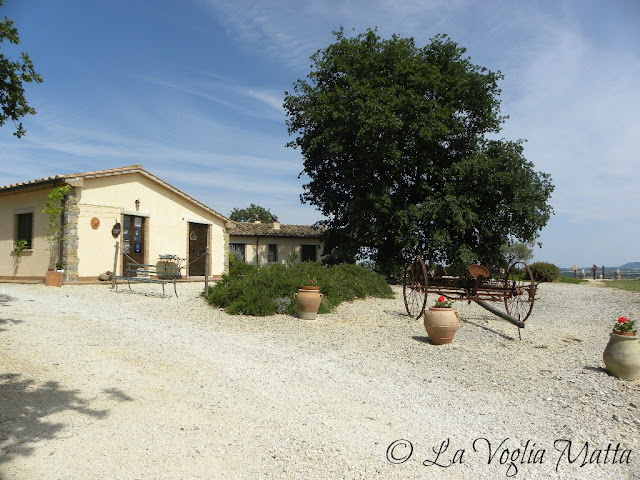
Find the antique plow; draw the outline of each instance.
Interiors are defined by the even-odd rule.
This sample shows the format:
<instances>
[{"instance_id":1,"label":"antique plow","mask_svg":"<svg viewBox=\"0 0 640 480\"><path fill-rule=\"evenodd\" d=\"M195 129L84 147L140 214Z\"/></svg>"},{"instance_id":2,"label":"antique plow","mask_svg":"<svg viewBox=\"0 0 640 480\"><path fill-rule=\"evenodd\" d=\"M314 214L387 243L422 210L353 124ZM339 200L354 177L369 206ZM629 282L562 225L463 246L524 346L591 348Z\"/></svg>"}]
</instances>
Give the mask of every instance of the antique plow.
<instances>
[{"instance_id":1,"label":"antique plow","mask_svg":"<svg viewBox=\"0 0 640 480\"><path fill-rule=\"evenodd\" d=\"M414 261L406 266L403 281L403 292L406 310L410 317L420 318L424 313L429 292L453 300L463 300L472 301L494 314L521 328L525 327L525 322L531 313L535 299L537 287L530 269L524 262L515 262L503 273L503 277L499 279L492 278L487 268L480 265L472 265L466 268L445 268L438 266L429 269L421 257L417 256ZM504 311L492 305L491 303L502 304Z\"/></svg>"}]
</instances>

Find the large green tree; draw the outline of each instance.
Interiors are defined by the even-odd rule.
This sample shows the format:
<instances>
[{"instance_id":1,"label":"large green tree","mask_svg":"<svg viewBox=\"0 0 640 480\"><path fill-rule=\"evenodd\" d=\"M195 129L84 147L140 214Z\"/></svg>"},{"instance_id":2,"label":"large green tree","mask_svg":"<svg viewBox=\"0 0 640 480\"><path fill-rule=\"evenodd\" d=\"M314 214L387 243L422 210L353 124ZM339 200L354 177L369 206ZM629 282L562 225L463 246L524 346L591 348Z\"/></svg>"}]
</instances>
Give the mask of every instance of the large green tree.
<instances>
[{"instance_id":1,"label":"large green tree","mask_svg":"<svg viewBox=\"0 0 640 480\"><path fill-rule=\"evenodd\" d=\"M284 106L290 135L296 137L287 146L300 149L304 159L303 174L310 177L300 201L317 206L325 216L325 258L335 261L351 261L364 252L370 255L382 273L392 276L405 261L418 252L434 263L474 262L496 265L502 257L501 246L514 241L528 242L535 239L553 212L547 202L553 189L549 175L535 172L532 163L524 159L522 142L493 139L505 118L499 115L499 81L503 75L473 64L464 56L465 50L444 35L437 36L420 49L411 38L381 39L374 29L348 39L341 28L334 43L314 54L308 79L295 81L293 93L285 92Z\"/></svg>"},{"instance_id":2,"label":"large green tree","mask_svg":"<svg viewBox=\"0 0 640 480\"><path fill-rule=\"evenodd\" d=\"M2 43L6 40L11 44L18 45L20 41L17 28L14 27L14 22L5 17L0 20L0 104L1 108L0 117L0 128L9 120L14 122L17 130L12 134L20 138L27 132L21 123L15 123L27 114L32 115L36 113L35 109L29 105L26 99L24 84L33 82L42 83L42 77L35 70L32 62L27 52L21 52L19 60L13 60L5 55L1 50ZM0 8L3 4L3 0L0 0Z\"/></svg>"},{"instance_id":3,"label":"large green tree","mask_svg":"<svg viewBox=\"0 0 640 480\"><path fill-rule=\"evenodd\" d=\"M268 223L277 222L278 220L277 216L270 212L270 210L261 206L251 203L249 207L245 208L234 208L231 212L229 218L232 220L240 222L252 222L259 219L261 222Z\"/></svg>"}]
</instances>

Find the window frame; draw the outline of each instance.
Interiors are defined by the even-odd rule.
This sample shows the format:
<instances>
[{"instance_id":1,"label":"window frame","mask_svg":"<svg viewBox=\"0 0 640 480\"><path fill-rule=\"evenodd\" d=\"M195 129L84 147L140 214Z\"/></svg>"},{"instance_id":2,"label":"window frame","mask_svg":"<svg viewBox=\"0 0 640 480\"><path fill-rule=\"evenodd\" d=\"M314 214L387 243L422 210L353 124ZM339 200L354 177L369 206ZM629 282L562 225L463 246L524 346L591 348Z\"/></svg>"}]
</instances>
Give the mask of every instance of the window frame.
<instances>
[{"instance_id":1,"label":"window frame","mask_svg":"<svg viewBox=\"0 0 640 480\"><path fill-rule=\"evenodd\" d=\"M267 259L268 263L278 263L277 244L273 243L269 243L268 246Z\"/></svg>"},{"instance_id":2,"label":"window frame","mask_svg":"<svg viewBox=\"0 0 640 480\"><path fill-rule=\"evenodd\" d=\"M300 261L302 262L309 261L316 262L318 257L317 252L317 248L319 247L315 244L301 244L300 257ZM313 258L304 258L304 254L305 246L307 251L310 251L312 246L313 248Z\"/></svg>"},{"instance_id":3,"label":"window frame","mask_svg":"<svg viewBox=\"0 0 640 480\"><path fill-rule=\"evenodd\" d=\"M27 250L33 250L34 236L34 214L33 210L26 210L24 211L18 211L14 212L14 242L22 239L27 240ZM28 228L28 235L22 235L21 226L21 218L25 218L25 216L30 216L30 220ZM23 229L26 223L22 223Z\"/></svg>"},{"instance_id":4,"label":"window frame","mask_svg":"<svg viewBox=\"0 0 640 480\"><path fill-rule=\"evenodd\" d=\"M246 243L236 242L232 242L234 243L229 243L229 251L234 254L237 253L241 253L241 261L246 264ZM239 252L237 247L241 247L241 252Z\"/></svg>"}]
</instances>

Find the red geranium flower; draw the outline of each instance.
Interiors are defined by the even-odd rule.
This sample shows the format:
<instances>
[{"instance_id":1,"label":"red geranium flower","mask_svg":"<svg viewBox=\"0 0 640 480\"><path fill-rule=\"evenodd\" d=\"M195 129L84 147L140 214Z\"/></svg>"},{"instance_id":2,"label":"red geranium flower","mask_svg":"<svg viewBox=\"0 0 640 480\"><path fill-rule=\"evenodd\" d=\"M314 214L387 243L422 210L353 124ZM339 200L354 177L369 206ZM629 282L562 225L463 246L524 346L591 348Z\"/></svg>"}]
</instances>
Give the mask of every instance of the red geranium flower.
<instances>
[{"instance_id":1,"label":"red geranium flower","mask_svg":"<svg viewBox=\"0 0 640 480\"><path fill-rule=\"evenodd\" d=\"M451 308L453 304L454 300L447 300L447 299L444 295L440 295L437 299L434 306L436 308Z\"/></svg>"},{"instance_id":2,"label":"red geranium flower","mask_svg":"<svg viewBox=\"0 0 640 480\"><path fill-rule=\"evenodd\" d=\"M619 318L614 326L614 332L636 332L635 325L635 320L630 320L626 317L623 316Z\"/></svg>"}]
</instances>

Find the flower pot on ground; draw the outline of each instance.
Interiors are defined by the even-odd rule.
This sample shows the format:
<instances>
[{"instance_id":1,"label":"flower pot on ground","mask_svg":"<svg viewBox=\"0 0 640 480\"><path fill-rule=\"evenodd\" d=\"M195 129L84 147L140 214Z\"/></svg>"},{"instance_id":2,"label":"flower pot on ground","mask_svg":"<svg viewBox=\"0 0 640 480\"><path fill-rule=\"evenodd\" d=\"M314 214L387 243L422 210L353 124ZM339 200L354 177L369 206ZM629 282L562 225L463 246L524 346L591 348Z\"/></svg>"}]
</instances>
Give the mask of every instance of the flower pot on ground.
<instances>
[{"instance_id":1,"label":"flower pot on ground","mask_svg":"<svg viewBox=\"0 0 640 480\"><path fill-rule=\"evenodd\" d=\"M612 375L625 380L635 380L640 378L640 344L636 336L635 325L635 321L630 321L625 317L620 317L610 335L609 341L603 354L603 360L607 369Z\"/></svg>"},{"instance_id":2,"label":"flower pot on ground","mask_svg":"<svg viewBox=\"0 0 640 480\"><path fill-rule=\"evenodd\" d=\"M300 287L294 295L297 301L298 315L300 319L311 320L315 319L323 296L319 291L319 287L304 286L306 287Z\"/></svg>"},{"instance_id":3,"label":"flower pot on ground","mask_svg":"<svg viewBox=\"0 0 640 480\"><path fill-rule=\"evenodd\" d=\"M64 270L60 271L56 271L52 269L47 271L45 279L45 285L50 286L61 287L64 283Z\"/></svg>"},{"instance_id":4,"label":"flower pot on ground","mask_svg":"<svg viewBox=\"0 0 640 480\"><path fill-rule=\"evenodd\" d=\"M440 296L434 306L430 307L424 314L424 325L430 340L434 345L439 345L451 343L460 325L459 313L452 307L453 301L447 300L444 296Z\"/></svg>"},{"instance_id":5,"label":"flower pot on ground","mask_svg":"<svg viewBox=\"0 0 640 480\"><path fill-rule=\"evenodd\" d=\"M299 287L298 292L293 295L297 301L298 314L299 318L309 320L315 319L323 296L320 292L316 281L312 278L308 278L308 285Z\"/></svg>"},{"instance_id":6,"label":"flower pot on ground","mask_svg":"<svg viewBox=\"0 0 640 480\"><path fill-rule=\"evenodd\" d=\"M636 336L628 336L611 333L609 341L603 354L603 360L608 371L613 375L624 380L636 380L640 378L640 345Z\"/></svg>"}]
</instances>

